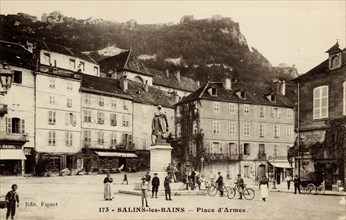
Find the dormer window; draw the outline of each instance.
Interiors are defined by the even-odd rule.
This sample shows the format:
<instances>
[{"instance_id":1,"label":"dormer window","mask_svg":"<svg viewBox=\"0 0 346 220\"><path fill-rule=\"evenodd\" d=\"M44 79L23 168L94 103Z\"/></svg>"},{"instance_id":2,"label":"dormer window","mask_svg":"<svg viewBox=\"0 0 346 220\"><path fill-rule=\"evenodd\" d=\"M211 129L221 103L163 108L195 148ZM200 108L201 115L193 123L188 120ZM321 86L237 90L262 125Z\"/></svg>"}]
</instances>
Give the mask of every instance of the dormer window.
<instances>
[{"instance_id":1,"label":"dormer window","mask_svg":"<svg viewBox=\"0 0 346 220\"><path fill-rule=\"evenodd\" d=\"M338 54L330 55L329 62L329 69L331 70L341 67L341 53Z\"/></svg>"},{"instance_id":2,"label":"dormer window","mask_svg":"<svg viewBox=\"0 0 346 220\"><path fill-rule=\"evenodd\" d=\"M217 89L213 87L211 90L212 95L215 96L217 95Z\"/></svg>"},{"instance_id":3,"label":"dormer window","mask_svg":"<svg viewBox=\"0 0 346 220\"><path fill-rule=\"evenodd\" d=\"M216 89L213 85L213 87L211 87L206 91L208 91L210 95L215 96L217 96L217 87Z\"/></svg>"},{"instance_id":4,"label":"dormer window","mask_svg":"<svg viewBox=\"0 0 346 220\"><path fill-rule=\"evenodd\" d=\"M237 92L236 91L236 95L239 97L237 98L244 99L245 101L246 97L246 91L245 90L241 90Z\"/></svg>"},{"instance_id":5,"label":"dormer window","mask_svg":"<svg viewBox=\"0 0 346 220\"><path fill-rule=\"evenodd\" d=\"M276 102L276 95L272 93L272 94L267 95L267 99L271 102Z\"/></svg>"}]
</instances>

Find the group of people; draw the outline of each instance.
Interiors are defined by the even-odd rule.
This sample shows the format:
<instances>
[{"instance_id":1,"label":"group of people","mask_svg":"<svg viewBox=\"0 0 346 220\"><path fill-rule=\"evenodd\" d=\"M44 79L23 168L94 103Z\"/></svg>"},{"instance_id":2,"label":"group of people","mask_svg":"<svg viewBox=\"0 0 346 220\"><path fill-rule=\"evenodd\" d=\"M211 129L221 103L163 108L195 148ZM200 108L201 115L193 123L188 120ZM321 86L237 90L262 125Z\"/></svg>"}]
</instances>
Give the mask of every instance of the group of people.
<instances>
[{"instance_id":1,"label":"group of people","mask_svg":"<svg viewBox=\"0 0 346 220\"><path fill-rule=\"evenodd\" d=\"M185 172L184 176L183 177L183 183L186 184L186 189L188 190L190 186L191 191L198 187L199 190L203 190L206 189L206 179L204 175L202 175L194 169L192 169L190 170Z\"/></svg>"}]
</instances>

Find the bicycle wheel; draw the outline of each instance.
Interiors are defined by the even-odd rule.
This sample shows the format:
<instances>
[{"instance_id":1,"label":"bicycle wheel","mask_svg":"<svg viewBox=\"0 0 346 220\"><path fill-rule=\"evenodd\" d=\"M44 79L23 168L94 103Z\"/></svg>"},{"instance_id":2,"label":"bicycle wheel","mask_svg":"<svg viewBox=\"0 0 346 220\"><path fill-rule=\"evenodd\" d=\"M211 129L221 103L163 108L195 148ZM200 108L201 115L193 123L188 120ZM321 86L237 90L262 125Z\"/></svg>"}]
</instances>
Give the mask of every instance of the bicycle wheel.
<instances>
[{"instance_id":1,"label":"bicycle wheel","mask_svg":"<svg viewBox=\"0 0 346 220\"><path fill-rule=\"evenodd\" d=\"M217 194L217 190L215 186L212 186L208 188L207 192L209 196L215 196Z\"/></svg>"},{"instance_id":2,"label":"bicycle wheel","mask_svg":"<svg viewBox=\"0 0 346 220\"><path fill-rule=\"evenodd\" d=\"M244 198L248 200L252 200L255 196L255 192L254 190L250 188L247 188L243 190L243 194Z\"/></svg>"},{"instance_id":3,"label":"bicycle wheel","mask_svg":"<svg viewBox=\"0 0 346 220\"><path fill-rule=\"evenodd\" d=\"M233 199L234 198L236 194L236 190L234 188L230 188L227 192L227 196L229 199Z\"/></svg>"}]
</instances>

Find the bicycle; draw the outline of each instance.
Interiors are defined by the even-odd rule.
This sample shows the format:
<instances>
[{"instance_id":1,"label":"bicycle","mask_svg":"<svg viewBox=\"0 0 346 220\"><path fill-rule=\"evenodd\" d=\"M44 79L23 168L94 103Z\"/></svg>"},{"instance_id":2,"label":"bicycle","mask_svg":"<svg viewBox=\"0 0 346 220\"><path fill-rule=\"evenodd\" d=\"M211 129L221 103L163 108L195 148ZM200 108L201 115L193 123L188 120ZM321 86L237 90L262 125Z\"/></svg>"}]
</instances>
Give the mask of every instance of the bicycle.
<instances>
[{"instance_id":1,"label":"bicycle","mask_svg":"<svg viewBox=\"0 0 346 220\"><path fill-rule=\"evenodd\" d=\"M229 199L233 199L235 196L237 192L241 195L245 197L244 198L248 200L252 200L255 196L255 191L253 189L249 188L246 187L246 184L244 184L244 187L239 187L235 184L236 185L227 192L227 196ZM240 191L241 190L243 191Z\"/></svg>"},{"instance_id":2,"label":"bicycle","mask_svg":"<svg viewBox=\"0 0 346 220\"><path fill-rule=\"evenodd\" d=\"M219 190L217 186L215 186L214 182L211 182L210 186L207 182L206 185L206 189L209 196L215 196ZM225 186L227 185L223 184L223 192L228 194L228 191L232 188L229 186Z\"/></svg>"}]
</instances>

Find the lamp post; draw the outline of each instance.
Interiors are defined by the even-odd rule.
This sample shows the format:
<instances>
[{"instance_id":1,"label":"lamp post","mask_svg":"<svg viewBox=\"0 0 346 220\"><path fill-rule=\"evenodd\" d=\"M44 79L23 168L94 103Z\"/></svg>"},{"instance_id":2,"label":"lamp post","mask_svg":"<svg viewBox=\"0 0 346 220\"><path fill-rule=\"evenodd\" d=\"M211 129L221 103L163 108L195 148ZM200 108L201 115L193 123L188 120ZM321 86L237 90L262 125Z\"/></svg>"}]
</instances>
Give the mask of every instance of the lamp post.
<instances>
[{"instance_id":1,"label":"lamp post","mask_svg":"<svg viewBox=\"0 0 346 220\"><path fill-rule=\"evenodd\" d=\"M13 78L13 73L8 64L7 65L6 61L5 61L0 63L0 81L2 88L1 92L0 90L0 95L5 95L8 91L10 88L12 84Z\"/></svg>"},{"instance_id":2,"label":"lamp post","mask_svg":"<svg viewBox=\"0 0 346 220\"><path fill-rule=\"evenodd\" d=\"M201 164L201 173L204 174L203 168L203 164L205 159L204 160L203 155L200 160Z\"/></svg>"}]
</instances>

